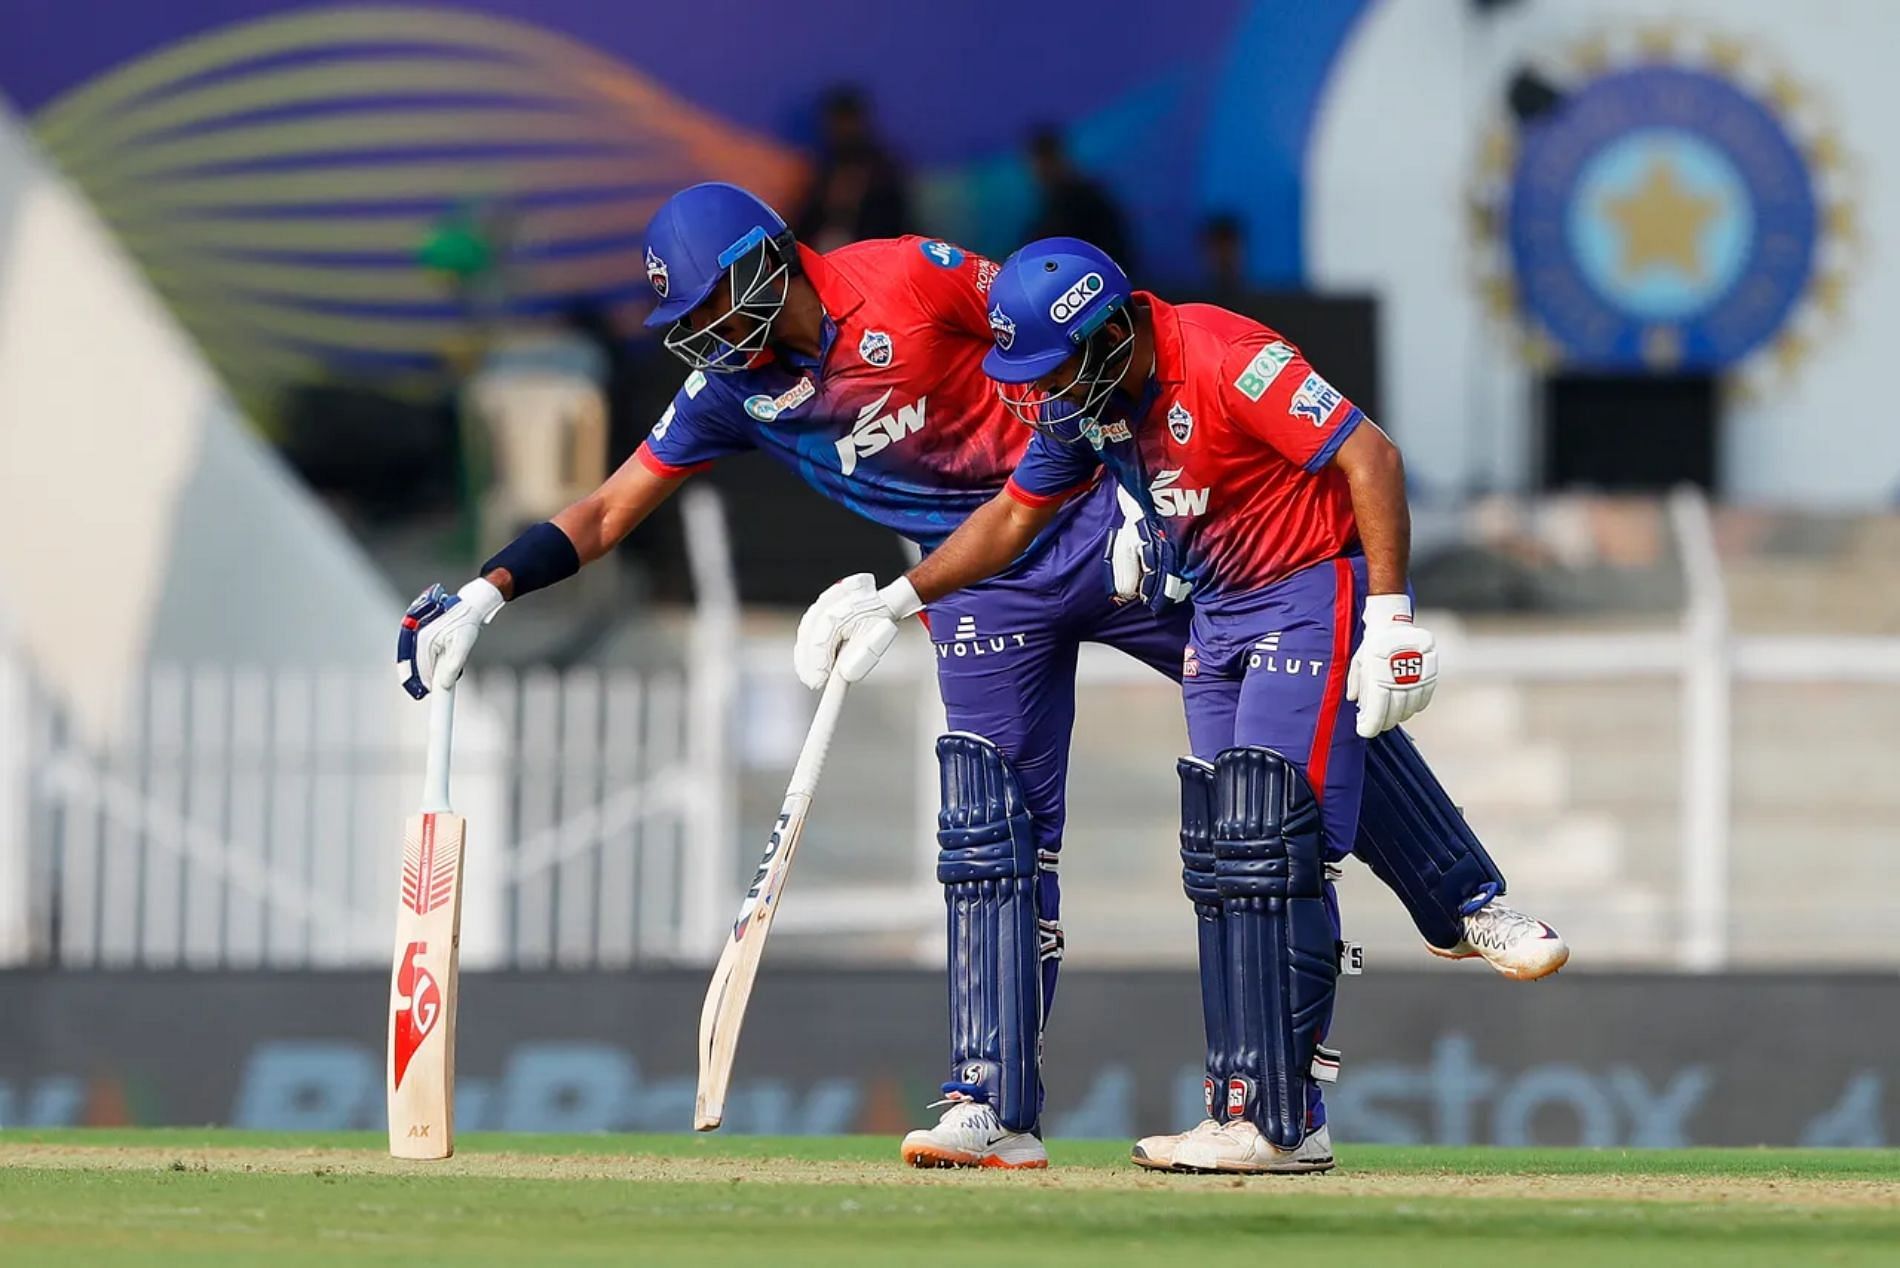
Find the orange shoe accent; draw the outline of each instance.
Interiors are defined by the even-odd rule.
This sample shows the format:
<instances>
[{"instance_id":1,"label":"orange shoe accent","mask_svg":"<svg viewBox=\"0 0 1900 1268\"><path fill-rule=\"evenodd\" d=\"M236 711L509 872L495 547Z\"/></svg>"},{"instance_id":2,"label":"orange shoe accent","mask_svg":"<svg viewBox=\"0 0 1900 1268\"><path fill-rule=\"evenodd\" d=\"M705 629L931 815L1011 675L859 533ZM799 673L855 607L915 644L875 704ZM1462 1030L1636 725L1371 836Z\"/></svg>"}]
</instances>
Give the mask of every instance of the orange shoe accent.
<instances>
[{"instance_id":1,"label":"orange shoe accent","mask_svg":"<svg viewBox=\"0 0 1900 1268\"><path fill-rule=\"evenodd\" d=\"M1022 1162L1008 1162L994 1154L979 1155L965 1151L946 1150L930 1146L915 1146L905 1145L902 1150L903 1161L913 1167L922 1169L941 1168L1047 1169L1047 1159L1040 1159Z\"/></svg>"},{"instance_id":2,"label":"orange shoe accent","mask_svg":"<svg viewBox=\"0 0 1900 1268\"><path fill-rule=\"evenodd\" d=\"M944 1168L971 1167L981 1165L978 1156L962 1151L947 1150L925 1145L906 1145L902 1149L903 1161L916 1168Z\"/></svg>"}]
</instances>

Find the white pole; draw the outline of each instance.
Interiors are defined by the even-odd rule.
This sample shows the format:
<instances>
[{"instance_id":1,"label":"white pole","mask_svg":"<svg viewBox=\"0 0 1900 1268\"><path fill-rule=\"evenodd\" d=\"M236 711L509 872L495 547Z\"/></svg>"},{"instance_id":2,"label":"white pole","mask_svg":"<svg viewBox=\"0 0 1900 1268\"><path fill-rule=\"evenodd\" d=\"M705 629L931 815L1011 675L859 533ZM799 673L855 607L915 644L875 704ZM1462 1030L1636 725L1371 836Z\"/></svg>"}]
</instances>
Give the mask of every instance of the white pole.
<instances>
[{"instance_id":1,"label":"white pole","mask_svg":"<svg viewBox=\"0 0 1900 1268\"><path fill-rule=\"evenodd\" d=\"M1728 604L1708 504L1701 492L1685 487L1671 493L1669 511L1681 553L1688 598L1683 630L1682 703L1682 782L1681 968L1693 972L1714 972L1727 964L1730 873L1732 645Z\"/></svg>"},{"instance_id":2,"label":"white pole","mask_svg":"<svg viewBox=\"0 0 1900 1268\"><path fill-rule=\"evenodd\" d=\"M717 959L724 944L734 895L729 888L738 862L733 827L737 780L730 737L739 666L738 586L723 503L717 491L702 484L685 490L680 503L696 601L688 663L688 753L697 793L687 799L681 889L682 906L676 952L682 959Z\"/></svg>"},{"instance_id":3,"label":"white pole","mask_svg":"<svg viewBox=\"0 0 1900 1268\"><path fill-rule=\"evenodd\" d=\"M23 665L4 643L0 643L0 967L25 966L31 954L31 859L29 838L28 769L27 743L29 731L28 688Z\"/></svg>"}]
</instances>

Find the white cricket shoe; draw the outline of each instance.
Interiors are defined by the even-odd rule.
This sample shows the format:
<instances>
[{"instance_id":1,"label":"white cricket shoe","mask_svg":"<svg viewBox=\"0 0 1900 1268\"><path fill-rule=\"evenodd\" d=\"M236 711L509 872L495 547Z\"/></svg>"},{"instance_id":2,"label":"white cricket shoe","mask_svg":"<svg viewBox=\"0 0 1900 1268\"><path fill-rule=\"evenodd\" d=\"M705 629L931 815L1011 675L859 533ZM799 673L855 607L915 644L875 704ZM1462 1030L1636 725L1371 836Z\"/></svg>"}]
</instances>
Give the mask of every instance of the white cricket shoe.
<instances>
[{"instance_id":1,"label":"white cricket shoe","mask_svg":"<svg viewBox=\"0 0 1900 1268\"><path fill-rule=\"evenodd\" d=\"M1536 980L1549 975L1566 965L1570 952L1566 942L1552 927L1509 906L1497 897L1463 920L1465 939L1449 949L1427 945L1434 955L1453 960L1482 956L1497 972L1516 980Z\"/></svg>"},{"instance_id":2,"label":"white cricket shoe","mask_svg":"<svg viewBox=\"0 0 1900 1268\"><path fill-rule=\"evenodd\" d=\"M1335 1166L1328 1127L1321 1125L1292 1150L1283 1149L1268 1141L1251 1121L1243 1119L1222 1124L1216 1130L1197 1137L1190 1134L1174 1151L1172 1170L1251 1174L1324 1172Z\"/></svg>"},{"instance_id":3,"label":"white cricket shoe","mask_svg":"<svg viewBox=\"0 0 1900 1268\"><path fill-rule=\"evenodd\" d=\"M1199 1139L1219 1130L1223 1124L1211 1118L1205 1118L1189 1131L1177 1134L1148 1136L1137 1141L1131 1152L1132 1161L1138 1166L1153 1170L1170 1170L1175 1168L1177 1151L1183 1142Z\"/></svg>"},{"instance_id":4,"label":"white cricket shoe","mask_svg":"<svg viewBox=\"0 0 1900 1268\"><path fill-rule=\"evenodd\" d=\"M931 1106L949 1105L938 1124L931 1128L908 1132L901 1145L902 1160L916 1168L977 1167L1015 1169L1040 1169L1049 1166L1043 1142L1031 1133L1010 1131L1002 1126L992 1105L955 1096Z\"/></svg>"}]
</instances>

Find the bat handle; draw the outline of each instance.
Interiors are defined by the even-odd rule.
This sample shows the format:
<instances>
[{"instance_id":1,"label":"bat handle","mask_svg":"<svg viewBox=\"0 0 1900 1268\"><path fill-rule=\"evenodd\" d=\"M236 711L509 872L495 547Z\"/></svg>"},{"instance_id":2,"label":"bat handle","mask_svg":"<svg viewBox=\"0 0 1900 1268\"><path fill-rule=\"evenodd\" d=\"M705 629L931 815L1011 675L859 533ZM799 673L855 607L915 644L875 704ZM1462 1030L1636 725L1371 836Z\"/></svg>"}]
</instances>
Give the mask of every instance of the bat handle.
<instances>
[{"instance_id":1,"label":"bat handle","mask_svg":"<svg viewBox=\"0 0 1900 1268\"><path fill-rule=\"evenodd\" d=\"M844 678L834 669L827 681L808 733L807 739L798 757L789 784L787 795L800 794L810 797L814 792L825 761L848 684Z\"/></svg>"},{"instance_id":2,"label":"bat handle","mask_svg":"<svg viewBox=\"0 0 1900 1268\"><path fill-rule=\"evenodd\" d=\"M454 710L454 688L433 690L430 697L429 731L421 809L422 813L446 813L450 811L449 786L451 739Z\"/></svg>"}]
</instances>

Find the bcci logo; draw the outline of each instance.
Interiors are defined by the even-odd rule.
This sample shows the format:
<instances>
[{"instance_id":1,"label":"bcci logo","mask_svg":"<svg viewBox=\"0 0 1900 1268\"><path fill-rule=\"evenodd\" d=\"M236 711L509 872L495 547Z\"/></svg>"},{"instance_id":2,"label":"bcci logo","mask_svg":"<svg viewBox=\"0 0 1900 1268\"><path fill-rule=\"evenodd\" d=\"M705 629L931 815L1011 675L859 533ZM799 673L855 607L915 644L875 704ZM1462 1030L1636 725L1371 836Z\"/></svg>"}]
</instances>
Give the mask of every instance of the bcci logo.
<instances>
[{"instance_id":1,"label":"bcci logo","mask_svg":"<svg viewBox=\"0 0 1900 1268\"><path fill-rule=\"evenodd\" d=\"M1768 347L1787 365L1800 344L1790 331L1805 299L1837 304L1842 272L1826 233L1848 215L1838 147L1823 129L1797 127L1790 108L1805 97L1785 74L1755 64L1744 45L1717 36L1695 41L1648 31L1599 39L1577 50L1570 74L1556 76L1515 131L1492 139L1478 195L1479 222L1493 235L1488 295L1497 307L1523 323L1534 360L1600 370L1723 370Z\"/></svg>"},{"instance_id":2,"label":"bcci logo","mask_svg":"<svg viewBox=\"0 0 1900 1268\"><path fill-rule=\"evenodd\" d=\"M655 292L663 300L668 297L670 284L667 264L648 246L645 251L645 267L648 279Z\"/></svg>"}]
</instances>

